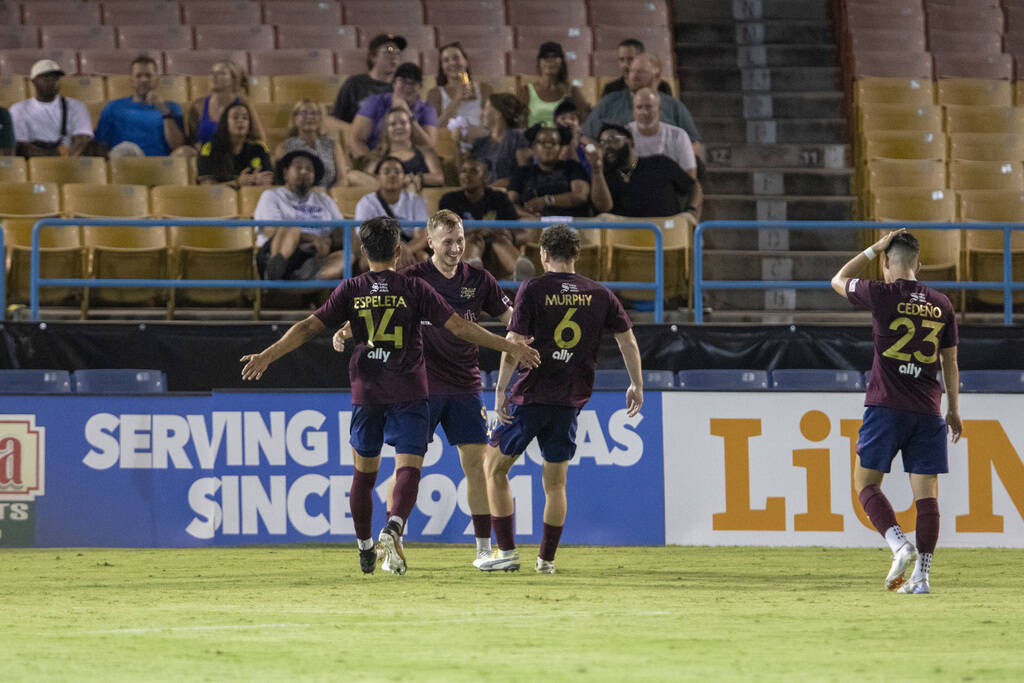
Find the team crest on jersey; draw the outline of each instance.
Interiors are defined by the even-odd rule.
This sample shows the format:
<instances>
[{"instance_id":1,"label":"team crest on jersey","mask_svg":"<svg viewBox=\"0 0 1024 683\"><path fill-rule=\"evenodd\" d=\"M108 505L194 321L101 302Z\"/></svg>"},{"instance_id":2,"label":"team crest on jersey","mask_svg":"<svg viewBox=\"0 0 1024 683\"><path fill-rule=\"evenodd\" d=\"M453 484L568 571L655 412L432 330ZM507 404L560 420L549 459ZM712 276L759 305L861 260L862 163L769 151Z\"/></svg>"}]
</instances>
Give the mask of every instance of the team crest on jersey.
<instances>
[{"instance_id":1,"label":"team crest on jersey","mask_svg":"<svg viewBox=\"0 0 1024 683\"><path fill-rule=\"evenodd\" d=\"M853 293L856 289L856 286L859 281L859 278L851 278L848 283L848 291Z\"/></svg>"},{"instance_id":2,"label":"team crest on jersey","mask_svg":"<svg viewBox=\"0 0 1024 683\"><path fill-rule=\"evenodd\" d=\"M925 303L927 300L927 295L922 292L914 292L910 294L910 303Z\"/></svg>"},{"instance_id":3,"label":"team crest on jersey","mask_svg":"<svg viewBox=\"0 0 1024 683\"><path fill-rule=\"evenodd\" d=\"M35 425L35 415L0 415L0 501L30 501L44 494L45 466L45 428Z\"/></svg>"},{"instance_id":4,"label":"team crest on jersey","mask_svg":"<svg viewBox=\"0 0 1024 683\"><path fill-rule=\"evenodd\" d=\"M370 287L370 293L386 293L389 291L388 286L386 282L373 282Z\"/></svg>"},{"instance_id":5,"label":"team crest on jersey","mask_svg":"<svg viewBox=\"0 0 1024 683\"><path fill-rule=\"evenodd\" d=\"M462 287L460 291L460 298L468 300L474 298L476 294L477 288L469 287Z\"/></svg>"},{"instance_id":6,"label":"team crest on jersey","mask_svg":"<svg viewBox=\"0 0 1024 683\"><path fill-rule=\"evenodd\" d=\"M563 282L560 289L561 293L573 292L577 292L579 291L575 283L569 282Z\"/></svg>"}]
</instances>

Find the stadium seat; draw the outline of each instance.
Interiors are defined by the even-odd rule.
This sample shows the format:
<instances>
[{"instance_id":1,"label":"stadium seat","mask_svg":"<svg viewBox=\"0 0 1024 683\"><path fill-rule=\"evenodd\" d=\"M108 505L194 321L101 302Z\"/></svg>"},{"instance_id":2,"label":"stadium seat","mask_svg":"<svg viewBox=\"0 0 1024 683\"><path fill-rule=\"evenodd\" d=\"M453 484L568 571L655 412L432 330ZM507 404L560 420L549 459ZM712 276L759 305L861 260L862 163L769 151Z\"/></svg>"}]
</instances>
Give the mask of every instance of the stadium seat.
<instances>
[{"instance_id":1,"label":"stadium seat","mask_svg":"<svg viewBox=\"0 0 1024 683\"><path fill-rule=\"evenodd\" d=\"M183 23L194 25L234 25L238 26L259 25L262 19L261 9L258 3L247 0L237 0L217 2L210 2L206 0L186 0L181 3Z\"/></svg>"},{"instance_id":2,"label":"stadium seat","mask_svg":"<svg viewBox=\"0 0 1024 683\"><path fill-rule=\"evenodd\" d=\"M22 24L39 26L54 25L73 25L98 26L101 22L101 16L99 3L72 3L55 0L25 2L22 7Z\"/></svg>"},{"instance_id":3,"label":"stadium seat","mask_svg":"<svg viewBox=\"0 0 1024 683\"><path fill-rule=\"evenodd\" d=\"M960 193L961 218L967 222L1024 223L1024 192L970 191ZM1000 231L969 229L965 231L967 279L974 281L1001 281L1003 277L1003 235ZM1016 230L1011 233L1011 266L1014 280L1024 279L1024 231ZM1002 293L990 290L973 290L967 294L967 299L989 305L1000 305L1004 299ZM1024 292L1015 292L1012 299L1016 304L1024 300Z\"/></svg>"},{"instance_id":4,"label":"stadium seat","mask_svg":"<svg viewBox=\"0 0 1024 683\"><path fill-rule=\"evenodd\" d=\"M188 80L186 76L178 75L161 75L155 90L163 100L176 102L183 106L183 111L189 103ZM132 96L134 92L130 76L123 74L113 74L107 76L107 90L109 99L115 99Z\"/></svg>"},{"instance_id":5,"label":"stadium seat","mask_svg":"<svg viewBox=\"0 0 1024 683\"><path fill-rule=\"evenodd\" d=\"M78 66L77 53L73 50L51 48L46 50L30 48L20 49L0 49L0 74L7 75L29 75L32 64L41 59L52 59L58 62L66 73L78 73Z\"/></svg>"},{"instance_id":6,"label":"stadium seat","mask_svg":"<svg viewBox=\"0 0 1024 683\"><path fill-rule=\"evenodd\" d=\"M102 19L104 24L113 26L149 24L156 25L161 24L181 24L181 13L178 3L158 1L154 2L140 2L136 0L119 0L111 1L103 0L102 5Z\"/></svg>"},{"instance_id":7,"label":"stadium seat","mask_svg":"<svg viewBox=\"0 0 1024 683\"><path fill-rule=\"evenodd\" d=\"M534 24L538 22L538 17L542 17L545 22L551 25L578 26L588 25L587 9L584 0L561 0L554 2L547 0L517 0L508 4L507 17L508 24L513 26Z\"/></svg>"},{"instance_id":8,"label":"stadium seat","mask_svg":"<svg viewBox=\"0 0 1024 683\"><path fill-rule=\"evenodd\" d=\"M947 105L945 109L945 125L947 133L991 133L1012 134L1024 136L1024 109L1011 106L969 106Z\"/></svg>"},{"instance_id":9,"label":"stadium seat","mask_svg":"<svg viewBox=\"0 0 1024 683\"><path fill-rule=\"evenodd\" d=\"M851 71L853 78L858 79L867 76L885 78L931 79L933 75L933 60L932 55L926 52L907 52L891 50L887 51L854 53L851 58Z\"/></svg>"},{"instance_id":10,"label":"stadium seat","mask_svg":"<svg viewBox=\"0 0 1024 683\"><path fill-rule=\"evenodd\" d=\"M964 78L987 79L1005 79L1008 85L1013 78L1014 70L1013 56L1007 54L949 53L935 53L933 57L934 63L934 78L939 79L955 79Z\"/></svg>"},{"instance_id":11,"label":"stadium seat","mask_svg":"<svg viewBox=\"0 0 1024 683\"><path fill-rule=\"evenodd\" d=\"M132 369L81 369L73 372L71 376L75 393L108 394L140 394L163 393L167 392L166 379L164 373L158 370Z\"/></svg>"},{"instance_id":12,"label":"stadium seat","mask_svg":"<svg viewBox=\"0 0 1024 683\"><path fill-rule=\"evenodd\" d=\"M437 43L439 47L457 41L466 49L472 49L479 50L486 49L496 52L505 52L515 48L514 32L512 27L503 25L476 26L472 25L452 24L454 25L438 25L437 30ZM426 61L424 65L429 72L437 61L436 60Z\"/></svg>"},{"instance_id":13,"label":"stadium seat","mask_svg":"<svg viewBox=\"0 0 1024 683\"><path fill-rule=\"evenodd\" d=\"M869 160L878 158L899 159L922 159L945 160L947 153L946 136L941 133L922 131L871 131L864 134L864 157Z\"/></svg>"},{"instance_id":14,"label":"stadium seat","mask_svg":"<svg viewBox=\"0 0 1024 683\"><path fill-rule=\"evenodd\" d=\"M359 24L359 45L365 50L374 37L381 34L398 34L405 38L408 44L406 49L402 54L402 61L417 62L416 53L437 47L435 28L430 25L414 24L410 25L406 20L397 25L381 24L379 19L371 23Z\"/></svg>"},{"instance_id":15,"label":"stadium seat","mask_svg":"<svg viewBox=\"0 0 1024 683\"><path fill-rule=\"evenodd\" d=\"M160 71L162 62L160 50L142 50L128 49L124 50L112 49L81 49L79 53L79 71L83 74L96 76L107 75L119 75L126 76L130 69L131 62L141 53L153 58L156 62Z\"/></svg>"},{"instance_id":16,"label":"stadium seat","mask_svg":"<svg viewBox=\"0 0 1024 683\"><path fill-rule=\"evenodd\" d=\"M324 24L285 24L276 26L276 47L280 49L313 48L328 50L356 49L358 42L358 33L356 27ZM365 49L362 53L365 59Z\"/></svg>"},{"instance_id":17,"label":"stadium seat","mask_svg":"<svg viewBox=\"0 0 1024 683\"><path fill-rule=\"evenodd\" d=\"M0 23L0 43L5 49L18 48L38 49L40 44L39 41L39 33L36 27L28 27L11 24L9 25Z\"/></svg>"},{"instance_id":18,"label":"stadium seat","mask_svg":"<svg viewBox=\"0 0 1024 683\"><path fill-rule=\"evenodd\" d=\"M165 73L172 75L208 75L214 62L229 59L248 69L248 54L243 50L212 49L208 50L190 50L164 50Z\"/></svg>"},{"instance_id":19,"label":"stadium seat","mask_svg":"<svg viewBox=\"0 0 1024 683\"><path fill-rule=\"evenodd\" d=\"M593 38L590 27L584 26L569 26L549 25L543 26L530 25L515 27L515 40L517 49L533 51L535 54L543 42L558 42L567 53L571 52L576 54L578 59L584 59L593 49Z\"/></svg>"},{"instance_id":20,"label":"stadium seat","mask_svg":"<svg viewBox=\"0 0 1024 683\"><path fill-rule=\"evenodd\" d=\"M266 191L272 189L272 187L266 186L242 186L238 191L239 212L239 217L244 218L252 218L260 197Z\"/></svg>"},{"instance_id":21,"label":"stadium seat","mask_svg":"<svg viewBox=\"0 0 1024 683\"><path fill-rule=\"evenodd\" d=\"M995 162L1024 160L1024 136L1001 134L979 133L954 133L949 136L949 150L951 158L978 161L991 161Z\"/></svg>"},{"instance_id":22,"label":"stadium seat","mask_svg":"<svg viewBox=\"0 0 1024 683\"><path fill-rule=\"evenodd\" d=\"M277 26L291 24L337 26L342 24L341 6L336 2L331 2L295 0L272 0L263 3L263 24ZM387 3L377 3L383 12L385 5L390 5L391 1Z\"/></svg>"},{"instance_id":23,"label":"stadium seat","mask_svg":"<svg viewBox=\"0 0 1024 683\"><path fill-rule=\"evenodd\" d=\"M954 159L950 162L949 179L950 186L954 191L977 190L997 190L1024 191L1024 175L1022 171L1021 162L1006 162L973 161Z\"/></svg>"},{"instance_id":24,"label":"stadium seat","mask_svg":"<svg viewBox=\"0 0 1024 683\"><path fill-rule=\"evenodd\" d=\"M425 23L423 4L418 0L390 0L386 3L382 3L377 0L344 0L344 24L361 26L371 24L392 23L399 26L421 24ZM292 3L283 1L282 5L292 5Z\"/></svg>"},{"instance_id":25,"label":"stadium seat","mask_svg":"<svg viewBox=\"0 0 1024 683\"><path fill-rule=\"evenodd\" d=\"M928 49L933 53L973 53L979 55L997 55L1002 52L1003 37L1000 32L992 31L978 32L958 30L951 31L947 30L933 29L928 32Z\"/></svg>"},{"instance_id":26,"label":"stadium seat","mask_svg":"<svg viewBox=\"0 0 1024 683\"><path fill-rule=\"evenodd\" d=\"M444 186L440 187L430 187L422 188L419 194L425 201L427 205L427 211L428 215L432 215L438 211L440 199L446 194L453 191L457 191L461 188L453 186Z\"/></svg>"},{"instance_id":27,"label":"stadium seat","mask_svg":"<svg viewBox=\"0 0 1024 683\"><path fill-rule=\"evenodd\" d=\"M959 374L959 384L961 392L970 393L1024 393L1024 372L1017 370L962 370Z\"/></svg>"},{"instance_id":28,"label":"stadium seat","mask_svg":"<svg viewBox=\"0 0 1024 683\"><path fill-rule=\"evenodd\" d=\"M251 105L256 114L265 128L270 129L287 128L292 125L292 113L296 100L293 99L280 101L251 103ZM275 147L269 147L272 151Z\"/></svg>"},{"instance_id":29,"label":"stadium seat","mask_svg":"<svg viewBox=\"0 0 1024 683\"><path fill-rule=\"evenodd\" d=\"M251 70L254 74L270 76L296 74L312 74L333 75L335 71L333 53L327 50L311 49L283 49L250 52L250 60Z\"/></svg>"},{"instance_id":30,"label":"stadium seat","mask_svg":"<svg viewBox=\"0 0 1024 683\"><path fill-rule=\"evenodd\" d=\"M28 164L29 176L33 182L64 184L65 183L107 183L107 164L103 158L78 156L72 157L46 156L30 157Z\"/></svg>"},{"instance_id":31,"label":"stadium seat","mask_svg":"<svg viewBox=\"0 0 1024 683\"><path fill-rule=\"evenodd\" d=\"M668 370L642 370L642 374L645 390L672 390L677 388L675 380L675 373Z\"/></svg>"},{"instance_id":32,"label":"stadium seat","mask_svg":"<svg viewBox=\"0 0 1024 683\"><path fill-rule=\"evenodd\" d=\"M437 25L453 24L457 22L466 25L473 25L486 26L494 24L503 25L507 23L504 0L424 0L425 16L425 23Z\"/></svg>"},{"instance_id":33,"label":"stadium seat","mask_svg":"<svg viewBox=\"0 0 1024 683\"><path fill-rule=\"evenodd\" d=\"M604 250L607 254L607 272L602 276L600 269L587 275L596 279L640 282L654 280L655 249L654 235L644 230L627 230L605 229L603 238ZM690 242L692 227L692 218L688 213L670 217L630 218L602 214L602 218L622 222L652 222L661 228L664 253L663 269L666 300L688 295ZM654 290L618 290L617 294L624 299L649 301L654 298Z\"/></svg>"},{"instance_id":34,"label":"stadium seat","mask_svg":"<svg viewBox=\"0 0 1024 683\"><path fill-rule=\"evenodd\" d=\"M624 390L628 388L630 384L629 376L627 371L623 369L599 369L595 371L593 389L596 391L613 391Z\"/></svg>"},{"instance_id":35,"label":"stadium seat","mask_svg":"<svg viewBox=\"0 0 1024 683\"><path fill-rule=\"evenodd\" d=\"M366 48L339 48L334 50L335 55L336 73L344 78L353 75L366 72L366 66L367 52Z\"/></svg>"},{"instance_id":36,"label":"stadium seat","mask_svg":"<svg viewBox=\"0 0 1024 683\"><path fill-rule=\"evenodd\" d=\"M286 104L291 108L301 99L309 99L315 102L331 102L335 99L344 79L335 75L325 75L310 74L306 75L280 75L272 77L272 83L273 101L279 105ZM292 125L290 109L287 118L283 123L272 124L278 126L288 126Z\"/></svg>"},{"instance_id":37,"label":"stadium seat","mask_svg":"<svg viewBox=\"0 0 1024 683\"><path fill-rule=\"evenodd\" d=\"M886 104L897 104L930 105L935 103L934 81L909 78L885 78L865 77L857 80L854 87L856 101L859 106L871 103Z\"/></svg>"},{"instance_id":38,"label":"stadium seat","mask_svg":"<svg viewBox=\"0 0 1024 683\"><path fill-rule=\"evenodd\" d=\"M367 187L347 186L343 186L337 185L330 190L330 195L336 202L343 216L354 216L355 212L355 206L362 197L370 192Z\"/></svg>"},{"instance_id":39,"label":"stadium seat","mask_svg":"<svg viewBox=\"0 0 1024 683\"><path fill-rule=\"evenodd\" d=\"M873 218L880 221L938 221L951 222L956 219L956 207L954 194L948 190L936 188L882 188L873 193L874 201Z\"/></svg>"},{"instance_id":40,"label":"stadium seat","mask_svg":"<svg viewBox=\"0 0 1024 683\"><path fill-rule=\"evenodd\" d=\"M58 394L71 392L70 374L64 370L40 369L1 369L0 374L0 394L6 395L17 394Z\"/></svg>"},{"instance_id":41,"label":"stadium seat","mask_svg":"<svg viewBox=\"0 0 1024 683\"><path fill-rule=\"evenodd\" d=\"M987 106L1011 106L1013 95L1011 85L1009 81L981 78L947 78L937 81L937 102L942 105Z\"/></svg>"},{"instance_id":42,"label":"stadium seat","mask_svg":"<svg viewBox=\"0 0 1024 683\"><path fill-rule=\"evenodd\" d=\"M721 369L699 369L697 370L685 370L677 372L677 383L680 389L686 390L709 391L763 391L768 389L769 384L767 371L763 370Z\"/></svg>"},{"instance_id":43,"label":"stadium seat","mask_svg":"<svg viewBox=\"0 0 1024 683\"><path fill-rule=\"evenodd\" d=\"M868 189L872 191L880 189L912 187L917 188L942 188L947 187L947 179L946 164L940 160L922 159L891 159L877 158L872 160L867 164L868 180Z\"/></svg>"},{"instance_id":44,"label":"stadium seat","mask_svg":"<svg viewBox=\"0 0 1024 683\"><path fill-rule=\"evenodd\" d=\"M593 48L599 50L609 50L616 49L619 43L626 39L631 38L641 40L644 44L647 51L663 58L673 55L673 45L668 23L643 25L633 24L619 24L602 19L602 23L598 24L590 23L594 41ZM669 63L663 61L662 68L662 77L669 78L674 72Z\"/></svg>"},{"instance_id":45,"label":"stadium seat","mask_svg":"<svg viewBox=\"0 0 1024 683\"><path fill-rule=\"evenodd\" d=\"M192 28L188 26L148 24L133 26L126 26L122 25L117 27L118 47L123 50L135 49L160 50L167 50L190 49L194 48Z\"/></svg>"},{"instance_id":46,"label":"stadium seat","mask_svg":"<svg viewBox=\"0 0 1024 683\"><path fill-rule=\"evenodd\" d=\"M6 76L0 76L0 106L8 107L14 103L26 99L27 94L25 77L21 76L4 75Z\"/></svg>"},{"instance_id":47,"label":"stadium seat","mask_svg":"<svg viewBox=\"0 0 1024 683\"><path fill-rule=\"evenodd\" d=\"M257 51L273 49L275 45L275 34L273 26L254 24L227 25L223 24L205 24L194 26L196 49L216 49L225 45L230 45L232 49ZM218 7L222 3L203 3L207 7ZM254 3L247 3L253 6L258 10Z\"/></svg>"},{"instance_id":48,"label":"stadium seat","mask_svg":"<svg viewBox=\"0 0 1024 683\"><path fill-rule=\"evenodd\" d=\"M593 25L622 26L630 28L655 27L666 27L670 25L670 20L668 9L668 4L664 2L652 2L648 0L589 0L589 23ZM637 36L641 40L647 43L644 38Z\"/></svg>"},{"instance_id":49,"label":"stadium seat","mask_svg":"<svg viewBox=\"0 0 1024 683\"><path fill-rule=\"evenodd\" d=\"M116 184L139 184L148 186L167 185L189 185L187 161L179 157L123 157L110 159L110 182Z\"/></svg>"},{"instance_id":50,"label":"stadium seat","mask_svg":"<svg viewBox=\"0 0 1024 683\"><path fill-rule=\"evenodd\" d=\"M860 109L859 125L863 132L890 130L930 131L941 134L943 129L943 112L941 107L936 105L873 104L863 104Z\"/></svg>"},{"instance_id":51,"label":"stadium seat","mask_svg":"<svg viewBox=\"0 0 1024 683\"><path fill-rule=\"evenodd\" d=\"M924 32L893 29L865 29L850 32L848 36L848 45L851 52L859 54L863 53L891 51L894 46L899 46L905 51L918 53L927 51L926 38Z\"/></svg>"},{"instance_id":52,"label":"stadium seat","mask_svg":"<svg viewBox=\"0 0 1024 683\"><path fill-rule=\"evenodd\" d=\"M929 3L927 9L927 17L929 30L976 32L988 32L1003 33L1004 27L1004 18L1001 7L996 6L985 6L981 3L968 3L953 5L946 5L935 3Z\"/></svg>"},{"instance_id":53,"label":"stadium seat","mask_svg":"<svg viewBox=\"0 0 1024 683\"><path fill-rule=\"evenodd\" d=\"M60 83L60 91L63 96L77 99L83 102L103 102L107 101L105 80L101 77L95 76L65 76Z\"/></svg>"},{"instance_id":54,"label":"stadium seat","mask_svg":"<svg viewBox=\"0 0 1024 683\"><path fill-rule=\"evenodd\" d=\"M116 37L113 27L78 24L74 25L45 25L40 27L40 46L45 49L69 46L73 46L77 49L116 49Z\"/></svg>"},{"instance_id":55,"label":"stadium seat","mask_svg":"<svg viewBox=\"0 0 1024 683\"><path fill-rule=\"evenodd\" d=\"M28 181L27 164L25 158L18 156L2 156L0 159L0 183L22 183Z\"/></svg>"},{"instance_id":56,"label":"stadium seat","mask_svg":"<svg viewBox=\"0 0 1024 683\"><path fill-rule=\"evenodd\" d=\"M779 391L863 391L863 386L861 373L856 371L821 369L780 369L771 371L771 389Z\"/></svg>"}]
</instances>

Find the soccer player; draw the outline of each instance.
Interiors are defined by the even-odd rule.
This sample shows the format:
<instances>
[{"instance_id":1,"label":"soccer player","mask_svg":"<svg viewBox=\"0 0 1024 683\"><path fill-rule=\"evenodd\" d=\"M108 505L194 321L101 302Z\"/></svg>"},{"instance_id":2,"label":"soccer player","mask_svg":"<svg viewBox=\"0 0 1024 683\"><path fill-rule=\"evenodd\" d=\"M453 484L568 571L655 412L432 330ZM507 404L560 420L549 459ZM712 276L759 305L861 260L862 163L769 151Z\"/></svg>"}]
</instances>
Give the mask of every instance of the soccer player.
<instances>
[{"instance_id":1,"label":"soccer player","mask_svg":"<svg viewBox=\"0 0 1024 683\"><path fill-rule=\"evenodd\" d=\"M540 239L540 252L545 274L527 282L518 291L507 338L520 343L532 338L541 357L539 368L519 368L507 396L506 392L516 361L503 354L495 395L499 423L492 433L485 463L492 523L499 549L495 556L477 565L483 571L518 571L520 564L514 540L514 502L507 472L533 438L537 437L543 459L542 474L545 497L543 535L535 570L551 575L555 572L554 559L566 516L566 473L575 451L577 416L592 394L597 352L605 329L613 332L631 381L625 397L629 416L637 415L644 401L640 356L630 321L618 299L606 287L573 272L580 248L578 233L564 224L545 228Z\"/></svg>"},{"instance_id":2,"label":"soccer player","mask_svg":"<svg viewBox=\"0 0 1024 683\"><path fill-rule=\"evenodd\" d=\"M862 508L893 551L893 562L884 584L886 589L912 594L930 593L929 572L939 530L939 510L937 502L937 474L948 472L946 436L947 427L955 443L963 430L958 408L957 324L952 306L947 296L915 280L920 265L918 240L904 229L890 232L845 264L830 281L834 290L855 305L870 309L873 317L874 356L870 381L866 392L864 417L857 444L859 460L854 469L854 483ZM905 537L880 486L897 452L902 452L904 469L908 474L917 510L916 547ZM881 253L884 282L852 277ZM938 380L940 364L947 395L947 412L943 420L941 409L942 387ZM905 572L917 556L910 580L905 582Z\"/></svg>"},{"instance_id":3,"label":"soccer player","mask_svg":"<svg viewBox=\"0 0 1024 683\"><path fill-rule=\"evenodd\" d=\"M478 348L447 331L425 323L422 327L430 406L429 434L431 438L438 425L442 425L449 444L457 447L461 465L466 476L467 494L477 547L475 566L491 556L491 521L483 464L487 438L487 412L480 399L481 387ZM433 252L432 258L399 271L405 275L421 279L433 288L464 319L476 322L482 311L506 324L511 316L511 301L505 296L494 277L482 268L461 261L466 248L466 242L462 219L453 211L441 209L427 221L427 242ZM334 348L341 352L350 333L350 326L345 326L334 335Z\"/></svg>"},{"instance_id":4,"label":"soccer player","mask_svg":"<svg viewBox=\"0 0 1024 683\"><path fill-rule=\"evenodd\" d=\"M353 407L350 436L356 466L350 493L350 506L360 554L360 565L363 573L373 573L378 555L386 559L394 573L405 574L406 563L401 541L403 524L416 502L423 456L429 438L426 370L423 358L421 320L445 329L467 341L509 353L531 368L539 365L539 353L528 345L530 340L511 341L492 334L455 312L436 292L420 280L394 272L401 249L399 221L384 216L364 222L359 229L361 243L370 263L370 272L342 281L318 310L289 329L282 338L259 353L242 356L244 380L258 380L275 360L294 350L328 326L337 328L350 321L355 344L349 365ZM393 512L379 535L376 550L371 536L373 487L376 481L380 450L384 441L396 447L396 480Z\"/></svg>"}]
</instances>

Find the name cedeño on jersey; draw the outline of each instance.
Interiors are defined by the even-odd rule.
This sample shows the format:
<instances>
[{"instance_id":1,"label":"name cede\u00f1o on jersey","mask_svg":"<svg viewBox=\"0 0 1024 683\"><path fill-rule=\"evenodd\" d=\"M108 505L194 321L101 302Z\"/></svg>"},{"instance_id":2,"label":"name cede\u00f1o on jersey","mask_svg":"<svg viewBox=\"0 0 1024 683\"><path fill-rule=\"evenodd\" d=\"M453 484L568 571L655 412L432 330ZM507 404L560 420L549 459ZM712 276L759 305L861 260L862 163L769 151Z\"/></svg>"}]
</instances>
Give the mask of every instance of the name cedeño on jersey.
<instances>
[{"instance_id":1,"label":"name cede\u00f1o on jersey","mask_svg":"<svg viewBox=\"0 0 1024 683\"><path fill-rule=\"evenodd\" d=\"M408 307L403 295L386 295L374 294L376 295L359 296L353 297L353 306L355 310L382 307L393 308Z\"/></svg>"},{"instance_id":2,"label":"name cede\u00f1o on jersey","mask_svg":"<svg viewBox=\"0 0 1024 683\"><path fill-rule=\"evenodd\" d=\"M935 305L927 302L923 303L909 302L901 302L897 304L897 312L906 315L910 315L940 319L943 315L942 309Z\"/></svg>"},{"instance_id":3,"label":"name cede\u00f1o on jersey","mask_svg":"<svg viewBox=\"0 0 1024 683\"><path fill-rule=\"evenodd\" d=\"M545 295L544 302L546 306L567 306L571 307L590 306L593 295L589 294L567 293L560 293L558 294L549 294Z\"/></svg>"}]
</instances>

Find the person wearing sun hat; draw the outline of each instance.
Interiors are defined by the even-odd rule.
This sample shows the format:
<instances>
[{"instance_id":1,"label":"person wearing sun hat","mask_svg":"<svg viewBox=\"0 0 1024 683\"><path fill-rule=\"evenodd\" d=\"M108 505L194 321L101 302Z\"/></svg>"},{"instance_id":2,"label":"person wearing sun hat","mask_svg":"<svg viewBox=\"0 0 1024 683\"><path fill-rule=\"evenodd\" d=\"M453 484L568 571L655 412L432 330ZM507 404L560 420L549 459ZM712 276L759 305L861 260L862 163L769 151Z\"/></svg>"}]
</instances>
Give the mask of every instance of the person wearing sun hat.
<instances>
[{"instance_id":1,"label":"person wearing sun hat","mask_svg":"<svg viewBox=\"0 0 1024 683\"><path fill-rule=\"evenodd\" d=\"M24 156L80 156L86 149L93 136L92 126L86 106L80 100L60 96L60 79L66 74L59 63L50 59L43 59L34 63L30 71L30 77L36 96L11 105L10 111L13 122L18 154Z\"/></svg>"}]
</instances>

